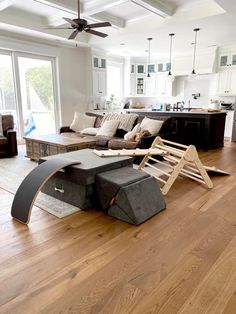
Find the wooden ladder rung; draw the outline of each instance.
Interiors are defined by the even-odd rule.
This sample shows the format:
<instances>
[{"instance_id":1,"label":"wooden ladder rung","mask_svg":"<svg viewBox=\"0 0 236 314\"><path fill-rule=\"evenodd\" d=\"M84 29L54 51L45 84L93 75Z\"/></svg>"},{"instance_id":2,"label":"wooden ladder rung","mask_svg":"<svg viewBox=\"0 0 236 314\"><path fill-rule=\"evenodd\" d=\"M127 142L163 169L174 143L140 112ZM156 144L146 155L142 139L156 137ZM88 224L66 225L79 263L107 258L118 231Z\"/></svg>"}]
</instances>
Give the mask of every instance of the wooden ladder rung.
<instances>
[{"instance_id":1,"label":"wooden ladder rung","mask_svg":"<svg viewBox=\"0 0 236 314\"><path fill-rule=\"evenodd\" d=\"M156 171L163 173L165 175L170 177L171 175L163 170L160 169L152 165L147 162L145 162L145 165L149 167L154 169Z\"/></svg>"}]
</instances>

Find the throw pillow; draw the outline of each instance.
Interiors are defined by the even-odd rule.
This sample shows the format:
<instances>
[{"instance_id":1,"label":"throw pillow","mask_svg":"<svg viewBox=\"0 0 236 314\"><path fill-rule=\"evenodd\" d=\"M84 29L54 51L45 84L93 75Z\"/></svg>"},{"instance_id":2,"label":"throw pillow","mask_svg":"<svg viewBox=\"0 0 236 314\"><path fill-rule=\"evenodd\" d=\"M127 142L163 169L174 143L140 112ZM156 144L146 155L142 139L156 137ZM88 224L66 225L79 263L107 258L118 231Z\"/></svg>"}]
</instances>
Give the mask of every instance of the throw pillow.
<instances>
[{"instance_id":1,"label":"throw pillow","mask_svg":"<svg viewBox=\"0 0 236 314\"><path fill-rule=\"evenodd\" d=\"M114 136L118 127L120 122L116 120L108 120L110 121L105 121L102 125L98 132L97 131L97 135L107 136L110 137Z\"/></svg>"},{"instance_id":2,"label":"throw pillow","mask_svg":"<svg viewBox=\"0 0 236 314\"><path fill-rule=\"evenodd\" d=\"M93 127L96 119L96 117L87 116L87 115L77 112L75 112L73 121L71 125L70 124L70 129L71 129L76 132L80 132L82 130L86 128L90 128Z\"/></svg>"},{"instance_id":3,"label":"throw pillow","mask_svg":"<svg viewBox=\"0 0 236 314\"><path fill-rule=\"evenodd\" d=\"M127 140L128 140L128 137L129 139L131 135L132 136L137 133L141 130L140 123L139 123L131 130L133 131L128 132L124 135L124 139Z\"/></svg>"},{"instance_id":4,"label":"throw pillow","mask_svg":"<svg viewBox=\"0 0 236 314\"><path fill-rule=\"evenodd\" d=\"M2 123L2 116L0 113L0 136L3 136L3 132Z\"/></svg>"},{"instance_id":5,"label":"throw pillow","mask_svg":"<svg viewBox=\"0 0 236 314\"><path fill-rule=\"evenodd\" d=\"M160 120L150 119L146 117L142 120L141 125L141 130L147 130L152 134L150 135L156 136L159 132L163 123L164 122Z\"/></svg>"},{"instance_id":6,"label":"throw pillow","mask_svg":"<svg viewBox=\"0 0 236 314\"><path fill-rule=\"evenodd\" d=\"M96 136L99 129L100 128L87 128L83 129L80 133L82 134Z\"/></svg>"}]
</instances>

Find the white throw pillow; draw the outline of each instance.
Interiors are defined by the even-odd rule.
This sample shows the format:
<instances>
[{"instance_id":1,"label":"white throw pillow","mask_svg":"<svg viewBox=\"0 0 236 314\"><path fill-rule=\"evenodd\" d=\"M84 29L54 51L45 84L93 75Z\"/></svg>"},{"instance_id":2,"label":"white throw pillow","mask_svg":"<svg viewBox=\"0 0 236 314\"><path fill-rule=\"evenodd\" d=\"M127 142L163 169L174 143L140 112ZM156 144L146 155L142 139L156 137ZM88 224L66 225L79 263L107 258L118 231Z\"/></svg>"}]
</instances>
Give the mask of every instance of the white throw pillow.
<instances>
[{"instance_id":1,"label":"white throw pillow","mask_svg":"<svg viewBox=\"0 0 236 314\"><path fill-rule=\"evenodd\" d=\"M140 123L136 125L132 130L133 131L128 132L124 135L124 139L126 140L131 136L139 132L140 132L141 128L141 124Z\"/></svg>"},{"instance_id":2,"label":"white throw pillow","mask_svg":"<svg viewBox=\"0 0 236 314\"><path fill-rule=\"evenodd\" d=\"M78 112L75 112L73 121L71 125L70 124L70 129L71 129L76 132L81 132L79 131L86 129L84 128L89 128L93 127L95 123L96 117L89 116Z\"/></svg>"},{"instance_id":3,"label":"white throw pillow","mask_svg":"<svg viewBox=\"0 0 236 314\"><path fill-rule=\"evenodd\" d=\"M164 121L152 119L146 117L142 120L141 125L141 130L147 130L152 134L150 135L156 136L159 132L161 128Z\"/></svg>"},{"instance_id":4,"label":"white throw pillow","mask_svg":"<svg viewBox=\"0 0 236 314\"><path fill-rule=\"evenodd\" d=\"M116 132L120 122L116 120L108 120L110 121L105 121L102 125L98 132L97 131L97 135L107 136L110 137L114 136Z\"/></svg>"},{"instance_id":5,"label":"white throw pillow","mask_svg":"<svg viewBox=\"0 0 236 314\"><path fill-rule=\"evenodd\" d=\"M0 136L3 136L3 132L2 123L2 116L0 113Z\"/></svg>"},{"instance_id":6,"label":"white throw pillow","mask_svg":"<svg viewBox=\"0 0 236 314\"><path fill-rule=\"evenodd\" d=\"M99 129L100 128L86 128L84 129L80 132L81 134L90 135L96 136Z\"/></svg>"}]
</instances>

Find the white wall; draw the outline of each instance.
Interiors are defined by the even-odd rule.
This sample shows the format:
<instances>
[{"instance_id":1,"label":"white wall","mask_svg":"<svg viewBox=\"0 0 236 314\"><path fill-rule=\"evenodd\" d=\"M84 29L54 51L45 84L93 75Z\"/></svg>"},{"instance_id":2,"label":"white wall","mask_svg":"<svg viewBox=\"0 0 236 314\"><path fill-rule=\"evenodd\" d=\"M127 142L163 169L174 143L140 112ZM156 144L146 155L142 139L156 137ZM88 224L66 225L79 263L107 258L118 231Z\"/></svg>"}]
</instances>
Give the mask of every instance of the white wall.
<instances>
[{"instance_id":1,"label":"white wall","mask_svg":"<svg viewBox=\"0 0 236 314\"><path fill-rule=\"evenodd\" d=\"M71 123L75 111L81 112L85 112L87 108L88 97L87 90L87 77L86 58L87 48L78 48L74 49L68 48L60 48L60 53L58 59L60 90L61 104L62 124L67 125Z\"/></svg>"},{"instance_id":2,"label":"white wall","mask_svg":"<svg viewBox=\"0 0 236 314\"><path fill-rule=\"evenodd\" d=\"M59 102L58 104L60 120L62 125L67 125L71 123L75 111L86 112L88 100L88 95L90 95L90 90L87 86L92 83L87 79L88 75L87 60L87 55L91 48L67 47L45 44L24 40L20 40L13 38L7 38L2 36L0 39L0 49L5 49L42 55L55 57L57 60L57 66L59 77L58 83L59 87Z\"/></svg>"}]
</instances>

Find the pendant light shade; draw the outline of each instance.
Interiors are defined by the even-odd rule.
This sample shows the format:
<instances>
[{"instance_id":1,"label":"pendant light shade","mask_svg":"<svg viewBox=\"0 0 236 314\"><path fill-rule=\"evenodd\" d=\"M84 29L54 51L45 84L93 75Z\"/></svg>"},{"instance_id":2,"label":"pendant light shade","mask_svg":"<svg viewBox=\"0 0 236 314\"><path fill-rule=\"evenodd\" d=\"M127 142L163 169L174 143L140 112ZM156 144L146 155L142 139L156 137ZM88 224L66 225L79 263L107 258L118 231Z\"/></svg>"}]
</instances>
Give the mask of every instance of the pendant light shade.
<instances>
[{"instance_id":1,"label":"pendant light shade","mask_svg":"<svg viewBox=\"0 0 236 314\"><path fill-rule=\"evenodd\" d=\"M147 73L147 77L150 78L151 76L149 70L150 63L151 49L151 42L153 38L147 38L148 42L149 42L148 47L148 58Z\"/></svg>"},{"instance_id":2,"label":"pendant light shade","mask_svg":"<svg viewBox=\"0 0 236 314\"><path fill-rule=\"evenodd\" d=\"M173 33L171 33L169 34L170 38L170 53L169 57L170 55L169 60L169 69L167 77L167 79L169 82L173 82L175 78L176 77L172 75L172 53L173 37L176 35Z\"/></svg>"},{"instance_id":3,"label":"pendant light shade","mask_svg":"<svg viewBox=\"0 0 236 314\"><path fill-rule=\"evenodd\" d=\"M190 75L189 74L189 79L195 79L197 76L196 69L195 71L196 63L196 57L197 41L197 34L199 30L200 32L200 28L196 28L193 30L195 33L195 39L193 44L194 46L193 62L193 69Z\"/></svg>"}]
</instances>

